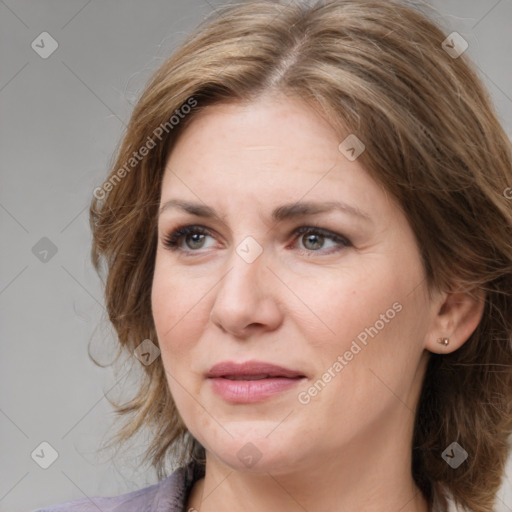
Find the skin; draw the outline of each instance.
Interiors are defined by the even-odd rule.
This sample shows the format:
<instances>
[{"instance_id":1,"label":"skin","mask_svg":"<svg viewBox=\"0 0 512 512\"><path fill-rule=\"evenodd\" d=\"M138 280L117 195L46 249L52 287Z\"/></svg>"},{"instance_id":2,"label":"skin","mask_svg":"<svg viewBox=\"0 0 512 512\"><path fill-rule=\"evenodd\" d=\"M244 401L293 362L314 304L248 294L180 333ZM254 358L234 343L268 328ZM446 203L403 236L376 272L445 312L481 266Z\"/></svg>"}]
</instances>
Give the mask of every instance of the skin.
<instances>
[{"instance_id":1,"label":"skin","mask_svg":"<svg viewBox=\"0 0 512 512\"><path fill-rule=\"evenodd\" d=\"M180 137L166 164L160 205L173 198L208 205L217 211L221 219L199 217L175 208L167 208L159 215L157 252L152 292L153 314L168 384L182 419L194 437L207 449L206 476L195 484L187 505L203 512L280 510L285 511L428 511L427 503L414 483L410 470L414 414L430 352L449 352L461 347L476 327L482 315L482 303L462 293L437 292L430 300L416 239L402 211L386 191L369 176L358 159L350 161L337 149L342 139L313 108L290 96L267 95L250 104L233 103L213 105L197 116ZM307 377L298 386L255 404L231 404L214 394L205 374L213 364L223 361L262 360L301 371ZM367 213L369 222L336 210L273 223L269 213L283 203L343 201ZM332 378L332 366L363 330L372 326L397 302L401 307L350 361ZM203 225L211 234L182 237L177 252L164 246L164 238L183 225ZM263 252L250 264L235 251L248 235L256 240ZM306 404L298 401L298 393L306 391L331 368L331 381ZM248 442L256 446L262 457L249 468L236 454ZM345 246L313 230L317 227L337 233L351 242ZM312 233L293 234L299 226L311 226ZM441 337L451 338L447 348L435 341Z\"/></svg>"}]
</instances>

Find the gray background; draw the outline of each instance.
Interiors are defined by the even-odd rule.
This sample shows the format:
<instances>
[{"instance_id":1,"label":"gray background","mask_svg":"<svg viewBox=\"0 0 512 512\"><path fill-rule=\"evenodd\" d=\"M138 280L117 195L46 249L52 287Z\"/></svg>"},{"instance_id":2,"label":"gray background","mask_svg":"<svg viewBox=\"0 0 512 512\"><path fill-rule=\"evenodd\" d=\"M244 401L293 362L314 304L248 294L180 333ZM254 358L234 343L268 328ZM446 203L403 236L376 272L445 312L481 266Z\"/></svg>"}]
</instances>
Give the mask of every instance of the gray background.
<instances>
[{"instance_id":1,"label":"gray background","mask_svg":"<svg viewBox=\"0 0 512 512\"><path fill-rule=\"evenodd\" d=\"M154 472L138 465L144 442L112 461L107 455L95 453L111 427L114 414L104 394L114 398L131 387L128 381L92 364L87 355L87 344L93 338L92 354L108 362L100 346L113 335L107 326L97 327L105 316L100 283L89 262L90 236L86 211L93 191L106 175L111 158L141 87L170 51L221 1L205 0L71 0L0 0L0 140L1 164L0 219L2 238L0 261L0 312L1 346L0 369L0 511L19 512L84 496L117 495L157 482ZM507 134L512 135L512 0L452 0L435 2L447 31L457 30L469 43L468 54L473 58L495 102ZM47 59L41 58L30 45L45 30L58 42L58 49ZM60 454L48 469L42 469L30 455L45 440ZM512 494L509 476L499 495L497 512L512 511ZM32 252L37 243L48 246L47 237L58 251L42 261Z\"/></svg>"}]
</instances>

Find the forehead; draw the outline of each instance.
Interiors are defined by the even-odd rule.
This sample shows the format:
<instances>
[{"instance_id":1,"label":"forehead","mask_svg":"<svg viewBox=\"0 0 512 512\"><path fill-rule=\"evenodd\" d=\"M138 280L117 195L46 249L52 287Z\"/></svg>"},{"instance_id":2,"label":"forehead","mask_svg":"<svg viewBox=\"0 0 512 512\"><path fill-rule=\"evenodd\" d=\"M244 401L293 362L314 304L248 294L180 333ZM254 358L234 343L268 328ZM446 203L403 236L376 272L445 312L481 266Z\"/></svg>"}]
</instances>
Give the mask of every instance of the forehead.
<instances>
[{"instance_id":1,"label":"forehead","mask_svg":"<svg viewBox=\"0 0 512 512\"><path fill-rule=\"evenodd\" d=\"M362 201L359 207L377 205L384 193L357 160L350 162L338 148L342 139L328 122L312 107L299 99L281 95L263 97L252 103L233 102L213 105L198 113L179 137L168 159L162 186L162 203L172 198L208 200L232 196L243 197L258 204L270 202L296 201L303 197L309 200L329 200Z\"/></svg>"},{"instance_id":2,"label":"forehead","mask_svg":"<svg viewBox=\"0 0 512 512\"><path fill-rule=\"evenodd\" d=\"M336 149L339 143L339 137L318 111L300 99L282 94L265 95L252 102L234 102L214 104L206 107L195 116L187 127L181 134L170 156L187 151L194 154L195 158L212 158L219 155L224 157L229 154L258 153L265 155L280 153L287 153L288 159L293 159L294 155L318 157L318 153ZM308 151L300 151L304 142L308 144Z\"/></svg>"}]
</instances>

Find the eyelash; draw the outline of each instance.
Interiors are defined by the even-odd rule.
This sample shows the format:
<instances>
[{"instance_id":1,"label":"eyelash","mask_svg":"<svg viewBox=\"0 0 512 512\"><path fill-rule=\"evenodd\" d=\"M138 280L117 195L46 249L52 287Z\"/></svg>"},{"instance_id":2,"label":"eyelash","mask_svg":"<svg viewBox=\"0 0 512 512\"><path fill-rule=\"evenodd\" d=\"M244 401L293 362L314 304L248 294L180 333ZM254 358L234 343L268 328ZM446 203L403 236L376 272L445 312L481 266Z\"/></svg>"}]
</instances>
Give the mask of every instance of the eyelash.
<instances>
[{"instance_id":1,"label":"eyelash","mask_svg":"<svg viewBox=\"0 0 512 512\"><path fill-rule=\"evenodd\" d=\"M330 254L337 252L343 248L353 246L347 238L330 231L312 226L301 226L293 232L294 239L305 233L311 233L318 234L339 244L339 247L330 249L327 253L323 252L322 249L316 250L299 249L300 253L309 257L315 255L315 253L325 254ZM190 253L196 253L201 250L182 249L178 246L182 237L192 234L197 234L210 236L214 237L212 233L204 227L196 225L186 225L178 228L164 238L163 242L165 247L172 251L181 252L189 256L194 256Z\"/></svg>"}]
</instances>

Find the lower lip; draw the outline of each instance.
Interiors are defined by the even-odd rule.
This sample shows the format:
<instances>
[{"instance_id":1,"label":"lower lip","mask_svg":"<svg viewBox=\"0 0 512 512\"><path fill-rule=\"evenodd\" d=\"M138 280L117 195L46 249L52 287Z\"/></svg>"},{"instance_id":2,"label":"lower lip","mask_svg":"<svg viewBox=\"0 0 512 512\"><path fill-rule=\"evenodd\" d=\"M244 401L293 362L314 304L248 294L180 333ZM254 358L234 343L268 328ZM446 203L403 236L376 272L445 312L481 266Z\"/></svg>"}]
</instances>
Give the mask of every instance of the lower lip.
<instances>
[{"instance_id":1,"label":"lower lip","mask_svg":"<svg viewBox=\"0 0 512 512\"><path fill-rule=\"evenodd\" d=\"M224 378L209 378L214 392L228 402L237 403L251 403L260 401L296 386L304 378L298 377L296 378L271 378L256 380L232 380Z\"/></svg>"}]
</instances>

